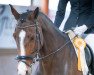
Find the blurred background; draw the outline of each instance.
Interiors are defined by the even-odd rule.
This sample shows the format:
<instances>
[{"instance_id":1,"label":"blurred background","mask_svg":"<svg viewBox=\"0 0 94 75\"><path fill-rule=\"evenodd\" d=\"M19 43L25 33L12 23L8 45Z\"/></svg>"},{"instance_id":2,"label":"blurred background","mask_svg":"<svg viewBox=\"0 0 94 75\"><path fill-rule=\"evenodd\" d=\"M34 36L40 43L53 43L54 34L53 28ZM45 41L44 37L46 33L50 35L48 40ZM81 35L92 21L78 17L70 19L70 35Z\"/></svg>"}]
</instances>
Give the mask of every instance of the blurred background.
<instances>
[{"instance_id":1,"label":"blurred background","mask_svg":"<svg viewBox=\"0 0 94 75\"><path fill-rule=\"evenodd\" d=\"M0 75L17 75L17 60L16 62L15 58L17 54L16 45L12 35L14 31L16 23L16 21L10 10L10 8L8 4L12 4L20 14L21 13L28 11L26 10L33 10L37 7L39 7L41 12L43 12L45 14L54 22L55 16L57 9L58 1L60 0L0 0ZM63 20L61 27L60 25L60 29L62 32L64 25L64 24L66 21L70 11L70 4L68 3L66 11L68 13L66 13L64 21Z\"/></svg>"}]
</instances>

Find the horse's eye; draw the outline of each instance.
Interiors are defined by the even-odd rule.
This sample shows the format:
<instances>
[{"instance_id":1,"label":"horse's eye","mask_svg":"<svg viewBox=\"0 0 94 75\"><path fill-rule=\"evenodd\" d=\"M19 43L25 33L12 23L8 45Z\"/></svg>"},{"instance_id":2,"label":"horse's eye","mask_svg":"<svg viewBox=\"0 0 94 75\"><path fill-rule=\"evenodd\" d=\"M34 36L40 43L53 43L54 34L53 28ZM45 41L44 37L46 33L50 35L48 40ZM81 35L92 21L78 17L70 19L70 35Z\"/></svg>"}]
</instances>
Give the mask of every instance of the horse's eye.
<instances>
[{"instance_id":1,"label":"horse's eye","mask_svg":"<svg viewBox=\"0 0 94 75\"><path fill-rule=\"evenodd\" d=\"M31 37L30 40L34 40L34 37Z\"/></svg>"},{"instance_id":2,"label":"horse's eye","mask_svg":"<svg viewBox=\"0 0 94 75\"><path fill-rule=\"evenodd\" d=\"M34 36L32 35L27 35L27 38L31 40L34 40Z\"/></svg>"},{"instance_id":3,"label":"horse's eye","mask_svg":"<svg viewBox=\"0 0 94 75\"><path fill-rule=\"evenodd\" d=\"M30 38L29 34L27 37L28 38Z\"/></svg>"}]
</instances>

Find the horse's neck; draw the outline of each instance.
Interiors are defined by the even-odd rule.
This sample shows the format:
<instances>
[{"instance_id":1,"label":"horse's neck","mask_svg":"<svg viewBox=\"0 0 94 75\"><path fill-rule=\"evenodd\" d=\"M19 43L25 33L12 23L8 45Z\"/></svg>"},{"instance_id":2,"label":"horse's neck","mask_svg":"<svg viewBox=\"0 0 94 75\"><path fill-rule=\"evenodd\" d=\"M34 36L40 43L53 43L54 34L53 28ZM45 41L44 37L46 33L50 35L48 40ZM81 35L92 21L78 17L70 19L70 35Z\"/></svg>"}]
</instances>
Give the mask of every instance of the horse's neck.
<instances>
[{"instance_id":1,"label":"horse's neck","mask_svg":"<svg viewBox=\"0 0 94 75\"><path fill-rule=\"evenodd\" d=\"M54 24L50 22L46 19L47 20L43 20L44 24L43 22L42 29L44 41L43 47L41 51L43 57L44 56L45 56L55 51L65 44L66 40L65 37L66 35L65 34L60 32L60 31L52 25ZM47 59L47 62L47 63L51 63L51 61L48 61L49 60L51 60L52 59L54 54L53 55L48 57L49 58L44 58ZM52 64L48 64L46 65L50 66Z\"/></svg>"},{"instance_id":2,"label":"horse's neck","mask_svg":"<svg viewBox=\"0 0 94 75\"><path fill-rule=\"evenodd\" d=\"M76 74L79 75L83 75L78 71L76 66L73 66L73 67L69 65L77 65L77 60L75 59L78 59L74 56L76 56L75 51L70 41L70 43L69 43L65 46L64 46L69 40L68 36L64 33L59 32L52 24L54 24L46 20L43 20L42 29L42 30L44 41L42 49L40 51L42 57L48 55L53 52L59 49L60 47L61 49L61 50L52 55L48 57L43 59L40 63L42 64L40 66L44 69L41 71L44 71L44 74L41 75L73 75L73 74L76 75ZM64 48L61 48L62 47ZM72 60L74 61L71 61ZM71 71L71 74L70 73Z\"/></svg>"},{"instance_id":3,"label":"horse's neck","mask_svg":"<svg viewBox=\"0 0 94 75\"><path fill-rule=\"evenodd\" d=\"M61 47L66 43L66 39L59 33L57 32L59 31L55 31L53 28L52 33L48 28L48 31L44 33L43 32L44 40L44 45L41 51L42 52L42 56L45 56L57 50ZM45 71L46 71L45 74L42 75L50 74L48 75L57 75L59 74L55 74L53 73L62 72L58 70L61 70L61 66L62 68L64 67L60 64L62 64L62 62L57 62L59 60L60 61L61 60L62 61L63 60L63 56L62 53L63 55L63 50L62 50L58 52L56 52L56 53L51 55L51 56L48 57L43 59L43 62L41 67L44 67ZM53 74L51 74L52 72Z\"/></svg>"},{"instance_id":4,"label":"horse's neck","mask_svg":"<svg viewBox=\"0 0 94 75\"><path fill-rule=\"evenodd\" d=\"M56 29L52 22L48 19L46 17L46 20L44 16L43 20L44 24L43 22L42 28L44 40L45 48L47 47L47 49L49 49L51 51L57 49L64 44L64 43L66 39L65 36L67 35L65 33L61 33L57 28Z\"/></svg>"}]
</instances>

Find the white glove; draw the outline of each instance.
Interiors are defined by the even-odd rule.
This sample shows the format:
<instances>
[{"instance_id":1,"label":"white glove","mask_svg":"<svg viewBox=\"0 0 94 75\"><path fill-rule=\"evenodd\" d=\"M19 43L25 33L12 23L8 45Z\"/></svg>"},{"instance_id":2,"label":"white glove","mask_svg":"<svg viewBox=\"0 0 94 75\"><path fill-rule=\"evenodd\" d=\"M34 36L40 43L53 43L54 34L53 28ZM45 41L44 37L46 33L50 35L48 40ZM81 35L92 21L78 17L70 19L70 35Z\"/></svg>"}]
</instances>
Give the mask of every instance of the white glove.
<instances>
[{"instance_id":1,"label":"white glove","mask_svg":"<svg viewBox=\"0 0 94 75\"><path fill-rule=\"evenodd\" d=\"M77 35L81 35L82 34L88 29L86 25L82 25L82 26L77 27L74 29L74 33Z\"/></svg>"}]
</instances>

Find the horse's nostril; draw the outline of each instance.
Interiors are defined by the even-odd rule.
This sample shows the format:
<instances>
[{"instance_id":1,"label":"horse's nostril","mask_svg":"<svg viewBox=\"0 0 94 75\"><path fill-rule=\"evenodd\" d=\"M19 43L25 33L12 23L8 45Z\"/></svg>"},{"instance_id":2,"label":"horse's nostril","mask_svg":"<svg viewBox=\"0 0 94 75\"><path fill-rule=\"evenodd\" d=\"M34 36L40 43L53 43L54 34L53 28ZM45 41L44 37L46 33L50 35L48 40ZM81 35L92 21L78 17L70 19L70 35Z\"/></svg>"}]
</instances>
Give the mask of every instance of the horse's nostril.
<instances>
[{"instance_id":1,"label":"horse's nostril","mask_svg":"<svg viewBox=\"0 0 94 75\"><path fill-rule=\"evenodd\" d=\"M28 75L28 71L26 71L26 75Z\"/></svg>"}]
</instances>

